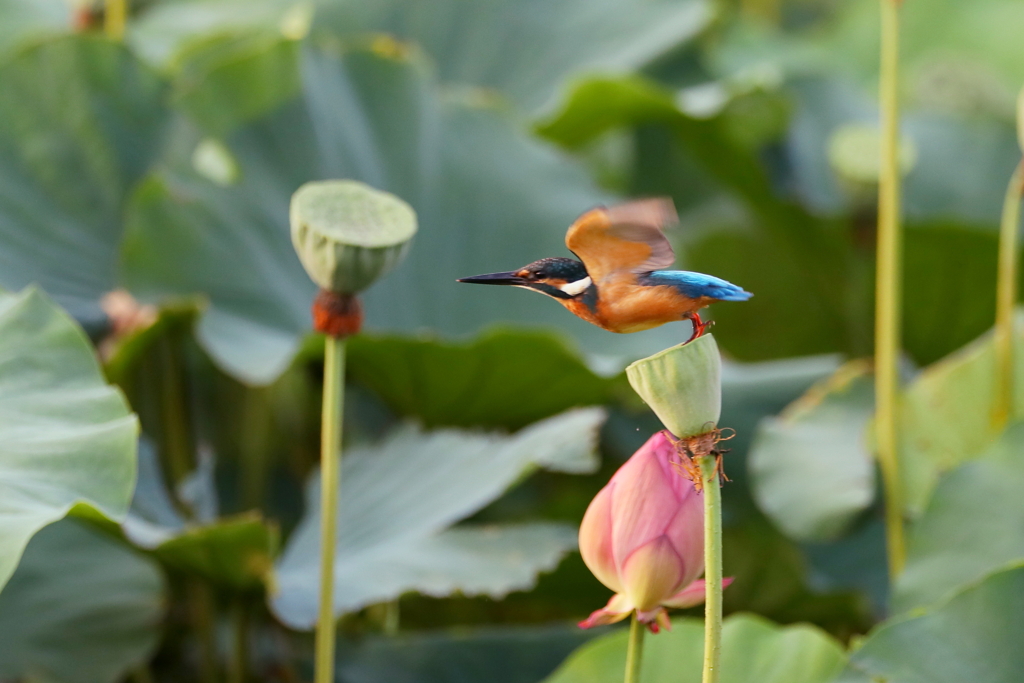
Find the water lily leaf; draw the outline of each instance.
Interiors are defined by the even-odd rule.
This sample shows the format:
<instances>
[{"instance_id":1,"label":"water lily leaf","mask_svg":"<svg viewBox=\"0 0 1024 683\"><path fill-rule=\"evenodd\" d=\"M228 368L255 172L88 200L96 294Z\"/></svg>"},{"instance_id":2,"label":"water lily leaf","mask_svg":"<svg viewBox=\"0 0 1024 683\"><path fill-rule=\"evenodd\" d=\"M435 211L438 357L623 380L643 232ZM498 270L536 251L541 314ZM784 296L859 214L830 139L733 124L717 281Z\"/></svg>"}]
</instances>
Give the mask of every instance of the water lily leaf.
<instances>
[{"instance_id":1,"label":"water lily leaf","mask_svg":"<svg viewBox=\"0 0 1024 683\"><path fill-rule=\"evenodd\" d=\"M20 45L36 38L58 32L63 32L70 28L72 20L72 5L65 0L1 0L0 5L0 54L15 49Z\"/></svg>"},{"instance_id":2,"label":"water lily leaf","mask_svg":"<svg viewBox=\"0 0 1024 683\"><path fill-rule=\"evenodd\" d=\"M522 133L506 114L478 103L438 98L435 85L414 57L357 50L337 55L311 49L302 52L303 96L226 136L225 143L239 163L241 181L225 188L194 172L189 157L201 134L138 190L130 208L124 251L125 277L134 292L153 298L202 292L211 302L198 327L198 337L222 367L248 382L268 383L285 369L310 321L308 310L315 290L300 265L288 238L287 203L293 191L306 181L322 178L355 178L399 196L415 209L420 228L406 262L368 291L364 300L367 328L400 331L431 329L450 335L471 334L496 321L533 325L553 324L577 334L587 351L623 356L653 352L685 334L670 327L635 335L610 335L571 316L550 301L515 290L456 284L455 277L513 268L543 256L564 254L564 230L582 210L607 201L578 166Z\"/></svg>"},{"instance_id":3,"label":"water lily leaf","mask_svg":"<svg viewBox=\"0 0 1024 683\"><path fill-rule=\"evenodd\" d=\"M877 679L893 683L958 683L962 681L984 681L988 683L1014 683L1019 680L1024 661L1024 650L1018 646L1024 636L1024 568L1017 567L993 575L961 592L943 606L912 617L897 618L885 623L868 637L861 648L851 655L852 664Z\"/></svg>"},{"instance_id":4,"label":"water lily leaf","mask_svg":"<svg viewBox=\"0 0 1024 683\"><path fill-rule=\"evenodd\" d=\"M577 547L577 529L573 525L536 523L521 525L455 527L432 536L410 540L400 547L396 544L348 559L335 573L336 586L345 586L340 610L348 611L367 605L382 602L411 591L434 597L446 597L457 593L469 596L485 595L499 600L512 591L532 589L539 573L554 570L567 553ZM289 599L282 596L278 612L287 621L292 609L282 601ZM302 608L315 615L316 602ZM300 628L312 628L313 622L294 623Z\"/></svg>"},{"instance_id":5,"label":"water lily leaf","mask_svg":"<svg viewBox=\"0 0 1024 683\"><path fill-rule=\"evenodd\" d=\"M862 596L854 592L860 585L830 583L818 574L818 567L812 567L802 549L787 538L762 516L747 515L742 524L731 525L724 530L723 551L724 574L736 578L724 595L725 613L752 612L782 623L812 622L832 633L867 630L874 621Z\"/></svg>"},{"instance_id":6,"label":"water lily leaf","mask_svg":"<svg viewBox=\"0 0 1024 683\"><path fill-rule=\"evenodd\" d=\"M876 506L871 514L863 516L855 526L841 538L827 543L801 543L800 565L807 570L809 584L816 593L846 591L856 606L866 617L861 630L865 630L882 615L887 614L891 605L890 599L891 589L886 558L886 541L884 512ZM834 633L841 632L829 629Z\"/></svg>"},{"instance_id":7,"label":"water lily leaf","mask_svg":"<svg viewBox=\"0 0 1024 683\"><path fill-rule=\"evenodd\" d=\"M177 69L173 90L174 101L183 110L203 124L204 128L214 136L220 136L240 124L261 117L295 96L302 86L298 70L299 42L281 39L279 35L260 33L231 33L211 35L189 45L175 57ZM244 11L250 14L253 3Z\"/></svg>"},{"instance_id":8,"label":"water lily leaf","mask_svg":"<svg viewBox=\"0 0 1024 683\"><path fill-rule=\"evenodd\" d=\"M447 429L427 434L411 427L400 431L378 446L352 449L343 458L335 575L335 611L343 613L414 590L443 595L459 589L496 595L527 586L538 571L551 568L560 555L575 546L575 535L561 525L532 525L494 530L471 528L445 529L491 502L532 467L579 473L593 471L597 464L593 454L597 430L605 415L600 409L581 409L550 418L510 436L467 433ZM318 482L313 481L306 515L290 539L276 570L277 594L271 597L271 606L277 617L293 628L310 629L316 622L319 560L319 520ZM499 572L492 554L501 543L517 550L506 556Z\"/></svg>"},{"instance_id":9,"label":"water lily leaf","mask_svg":"<svg viewBox=\"0 0 1024 683\"><path fill-rule=\"evenodd\" d=\"M1017 45L1013 26L1024 20L1024 8L1013 0L980 0L969 8L953 0L940 0L927 8L907 7L901 19L906 29L902 34L901 64L908 77L908 85L918 100L929 97L943 100L948 107L958 107L961 113L974 113L981 107L992 111L1012 111L1013 98L1024 76L1024 68L1015 57ZM845 5L830 30L819 32L811 38L823 49L813 55L818 69L837 68L867 84L877 78L878 33L877 29L878 9L870 0L858 0ZM945 79L939 79L938 67L947 74ZM928 85L932 85L934 93L921 92Z\"/></svg>"},{"instance_id":10,"label":"water lily leaf","mask_svg":"<svg viewBox=\"0 0 1024 683\"><path fill-rule=\"evenodd\" d=\"M907 226L905 233L905 280L916 284L905 291L903 322L905 347L919 365L930 365L968 344L989 330L995 317L995 298L971 296L974 291L995 291L998 237L994 230L947 223L925 223ZM954 308L957 315L949 315Z\"/></svg>"},{"instance_id":11,"label":"water lily leaf","mask_svg":"<svg viewBox=\"0 0 1024 683\"><path fill-rule=\"evenodd\" d=\"M552 672L573 649L596 635L593 631L584 631L572 625L555 626L483 628L465 631L400 634L396 636L367 638L356 643L343 640L339 643L338 663L337 668L339 679L347 683L478 683L483 680L492 683L535 683Z\"/></svg>"},{"instance_id":12,"label":"water lily leaf","mask_svg":"<svg viewBox=\"0 0 1024 683\"><path fill-rule=\"evenodd\" d=\"M482 335L469 344L400 337L357 336L348 341L348 377L377 394L399 415L418 418L426 427L449 426L471 426L517 428L574 407L604 404L611 398L616 382L595 375L560 338L549 333L513 330L501 330Z\"/></svg>"},{"instance_id":13,"label":"water lily leaf","mask_svg":"<svg viewBox=\"0 0 1024 683\"><path fill-rule=\"evenodd\" d=\"M148 551L165 565L177 571L202 578L230 591L252 591L267 585L273 561L279 547L279 534L276 526L265 521L260 514L252 512L230 517L217 517L215 494L205 493L202 497L210 500L195 501L191 508L208 508L197 516L200 523L190 522L179 512L165 485L155 450L146 439L140 442L138 481L130 512L121 527L125 537L137 546ZM212 457L185 480L194 482L195 489L210 489L214 487Z\"/></svg>"},{"instance_id":14,"label":"water lily leaf","mask_svg":"<svg viewBox=\"0 0 1024 683\"><path fill-rule=\"evenodd\" d=\"M722 376L722 411L721 426L735 429L736 433L726 446L730 451L724 465L727 475L737 484L722 491L731 502L729 489L735 489L749 500L749 471L747 460L757 426L763 418L777 414L800 396L815 383L833 374L841 366L841 358L833 354L753 363L738 363L723 359Z\"/></svg>"},{"instance_id":15,"label":"water lily leaf","mask_svg":"<svg viewBox=\"0 0 1024 683\"><path fill-rule=\"evenodd\" d=\"M33 46L0 65L0 189L0 285L17 289L36 282L65 306L89 307L98 314L97 301L102 293L114 288L123 202L130 187L143 175L160 143L166 117L163 83L120 45L98 37L68 36ZM59 97L39 84L61 84Z\"/></svg>"},{"instance_id":16,"label":"water lily leaf","mask_svg":"<svg viewBox=\"0 0 1024 683\"><path fill-rule=\"evenodd\" d=\"M918 606L933 604L960 588L1012 563L1024 561L1024 540L1019 531L1024 523L1024 510L1017 504L1024 481L1024 424L1018 423L1003 434L1002 438L976 461L963 465L942 477L922 515L909 528L907 565L895 584L894 605L897 611L905 611Z\"/></svg>"},{"instance_id":17,"label":"water lily leaf","mask_svg":"<svg viewBox=\"0 0 1024 683\"><path fill-rule=\"evenodd\" d=\"M0 466L4 473L0 483L0 588L9 578L30 538L42 527L63 517L77 505L113 519L124 519L134 487L137 422L120 391L106 384L89 341L69 316L38 290L28 289L19 294L0 294Z\"/></svg>"},{"instance_id":18,"label":"water lily leaf","mask_svg":"<svg viewBox=\"0 0 1024 683\"><path fill-rule=\"evenodd\" d=\"M196 48L215 35L235 34L256 30L262 35L279 37L283 34L295 39L302 38L307 32L317 4L323 3L304 0L163 0L141 8L127 27L126 38L136 53L152 64L163 67L175 64L175 59L181 52Z\"/></svg>"},{"instance_id":19,"label":"water lily leaf","mask_svg":"<svg viewBox=\"0 0 1024 683\"><path fill-rule=\"evenodd\" d=\"M967 346L923 370L906 390L903 400L903 418L902 425L904 473L908 510L916 517L924 508L940 474L979 456L998 436L994 421L996 368L993 334L988 333ZM1024 319L1018 318L1015 340L1016 377L1015 420L1024 417Z\"/></svg>"},{"instance_id":20,"label":"water lily leaf","mask_svg":"<svg viewBox=\"0 0 1024 683\"><path fill-rule=\"evenodd\" d=\"M114 683L121 680L130 668L145 662L159 642L166 598L163 577L156 564L107 536L69 518L43 529L29 543L22 561L0 597L0 677L12 680L52 680L64 683Z\"/></svg>"},{"instance_id":21,"label":"water lily leaf","mask_svg":"<svg viewBox=\"0 0 1024 683\"><path fill-rule=\"evenodd\" d=\"M777 417L767 418L761 422L748 458L753 494L761 509L790 537L802 541L832 540L842 535L856 517L873 502L875 491L874 465L866 439L866 428L874 409L874 387L867 363L855 361L840 368L835 375L816 385Z\"/></svg>"},{"instance_id":22,"label":"water lily leaf","mask_svg":"<svg viewBox=\"0 0 1024 683\"><path fill-rule=\"evenodd\" d=\"M876 683L877 679L874 679L864 672L851 665L848 665L831 683Z\"/></svg>"},{"instance_id":23,"label":"water lily leaf","mask_svg":"<svg viewBox=\"0 0 1024 683\"><path fill-rule=\"evenodd\" d=\"M822 630L806 624L781 627L755 615L741 614L727 618L723 627L721 683L830 683L843 667L846 659L842 647ZM646 639L642 664L642 679L648 683L695 683L701 680L703 653L703 621L695 619L674 619L671 630ZM578 649L545 683L611 683L623 677L628 634L623 628L594 640Z\"/></svg>"},{"instance_id":24,"label":"water lily leaf","mask_svg":"<svg viewBox=\"0 0 1024 683\"><path fill-rule=\"evenodd\" d=\"M257 590L267 584L279 543L279 537L276 527L266 523L259 514L250 513L222 519L214 523L188 528L174 537L162 543L153 550L154 555L167 566L187 574L200 576L213 583L235 591Z\"/></svg>"},{"instance_id":25,"label":"water lily leaf","mask_svg":"<svg viewBox=\"0 0 1024 683\"><path fill-rule=\"evenodd\" d=\"M419 45L435 62L442 82L483 87L501 92L527 110L535 110L557 97L559 86L571 75L581 72L623 73L633 71L697 35L711 20L710 4L703 0L667 1L563 0L525 3L512 0L490 0L468 4L455 0L445 0L426 6L411 0L389 0L371 3L348 0L325 0L303 3L293 0L171 0L152 5L133 24L128 36L138 51L155 62L167 62L180 46L206 33L257 26L282 31L299 16L304 3L314 18L311 29L315 36L330 31L350 40L381 33Z\"/></svg>"},{"instance_id":26,"label":"water lily leaf","mask_svg":"<svg viewBox=\"0 0 1024 683\"><path fill-rule=\"evenodd\" d=\"M913 223L942 221L995 226L998 222L1005 184L1019 157L1013 128L1008 121L966 119L963 115L912 109L903 117L901 146L904 158L904 201L906 218ZM865 178L858 182L840 176L832 154L838 137L852 126L858 126L877 133L877 104L871 91L859 88L832 73L816 77L798 77L787 83L787 90L794 95L794 113L785 142L796 191L804 202L818 212L829 214L872 209L877 199L877 183ZM870 149L869 165L877 163L877 146L863 143L857 147Z\"/></svg>"},{"instance_id":27,"label":"water lily leaf","mask_svg":"<svg viewBox=\"0 0 1024 683\"><path fill-rule=\"evenodd\" d=\"M114 383L122 387L130 385L132 378L132 373L144 359L147 353L151 353L156 344L170 333L175 333L184 336L192 329L199 314L199 301L179 301L157 308L155 321L150 324L131 330L122 336L111 339L107 348L101 347L101 353L104 357L104 368L106 376Z\"/></svg>"},{"instance_id":28,"label":"water lily leaf","mask_svg":"<svg viewBox=\"0 0 1024 683\"><path fill-rule=\"evenodd\" d=\"M136 485L128 514L122 523L121 528L126 537L138 547L149 550L172 538L185 528L185 518L170 495L164 483L156 450L148 439L142 438L139 443Z\"/></svg>"},{"instance_id":29,"label":"water lily leaf","mask_svg":"<svg viewBox=\"0 0 1024 683\"><path fill-rule=\"evenodd\" d=\"M428 8L412 0L393 0L371 4L350 0L325 5L323 21L334 28L352 34L379 30L420 45L438 65L439 74L443 82L469 84L499 91L528 111L536 111L557 102L559 87L568 77L581 72L615 74L632 72L695 36L706 27L712 15L708 3L699 0L646 2L605 0L563 0L525 3L506 0L488 0L467 5L457 0L443 0Z\"/></svg>"}]
</instances>

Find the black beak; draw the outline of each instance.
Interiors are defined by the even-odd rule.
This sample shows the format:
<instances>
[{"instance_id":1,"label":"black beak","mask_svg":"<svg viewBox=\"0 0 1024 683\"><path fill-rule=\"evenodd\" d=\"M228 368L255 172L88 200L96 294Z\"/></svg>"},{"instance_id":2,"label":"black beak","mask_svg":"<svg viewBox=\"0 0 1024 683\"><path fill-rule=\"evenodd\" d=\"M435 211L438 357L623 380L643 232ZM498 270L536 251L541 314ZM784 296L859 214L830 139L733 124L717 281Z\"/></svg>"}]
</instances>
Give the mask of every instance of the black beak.
<instances>
[{"instance_id":1,"label":"black beak","mask_svg":"<svg viewBox=\"0 0 1024 683\"><path fill-rule=\"evenodd\" d=\"M456 281L464 283L495 285L525 285L529 282L523 278L519 277L513 272L498 272L459 279Z\"/></svg>"}]
</instances>

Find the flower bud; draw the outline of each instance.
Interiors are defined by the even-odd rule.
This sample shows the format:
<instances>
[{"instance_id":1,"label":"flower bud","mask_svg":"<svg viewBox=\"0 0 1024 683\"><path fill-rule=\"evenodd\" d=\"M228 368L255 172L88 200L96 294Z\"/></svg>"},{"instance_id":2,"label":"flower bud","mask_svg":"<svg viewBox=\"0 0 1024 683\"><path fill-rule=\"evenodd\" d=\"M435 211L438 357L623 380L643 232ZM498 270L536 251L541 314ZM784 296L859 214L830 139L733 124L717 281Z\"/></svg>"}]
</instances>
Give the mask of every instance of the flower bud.
<instances>
[{"instance_id":1,"label":"flower bud","mask_svg":"<svg viewBox=\"0 0 1024 683\"><path fill-rule=\"evenodd\" d=\"M721 358L713 335L706 334L691 342L676 346L631 364L626 370L628 379L633 388L652 409L668 430L680 440L714 431L720 416L721 406Z\"/></svg>"},{"instance_id":2,"label":"flower bud","mask_svg":"<svg viewBox=\"0 0 1024 683\"><path fill-rule=\"evenodd\" d=\"M416 214L406 203L392 194L376 190L363 183L349 180L330 180L306 183L295 192L292 198L290 212L292 241L301 262L310 277L321 289L338 294L354 294L367 288L377 279L391 270L402 260L417 229Z\"/></svg>"},{"instance_id":3,"label":"flower bud","mask_svg":"<svg viewBox=\"0 0 1024 683\"><path fill-rule=\"evenodd\" d=\"M651 437L616 473L589 505L580 527L579 544L583 560L598 579L616 594L603 609L597 611L579 625L585 628L619 621L636 609L640 620L656 630L669 624L663 607L688 607L704 602L704 583L698 580L704 569L703 534L703 496L681 470L681 461L673 442L663 430Z\"/></svg>"}]
</instances>

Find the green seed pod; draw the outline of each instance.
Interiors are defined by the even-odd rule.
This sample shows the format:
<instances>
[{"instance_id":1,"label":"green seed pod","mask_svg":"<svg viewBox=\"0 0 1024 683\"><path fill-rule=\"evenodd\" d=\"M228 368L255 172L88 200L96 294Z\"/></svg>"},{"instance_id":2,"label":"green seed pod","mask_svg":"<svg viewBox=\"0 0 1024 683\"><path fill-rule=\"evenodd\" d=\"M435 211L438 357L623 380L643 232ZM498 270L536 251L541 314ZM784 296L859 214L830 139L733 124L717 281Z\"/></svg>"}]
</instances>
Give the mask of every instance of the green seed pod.
<instances>
[{"instance_id":1,"label":"green seed pod","mask_svg":"<svg viewBox=\"0 0 1024 683\"><path fill-rule=\"evenodd\" d=\"M340 294L355 294L365 289L396 266L402 260L417 229L416 214L406 203L392 194L376 190L361 182L346 180L331 180L308 183L299 188L292 197L290 215L292 241L301 262L312 280L324 290Z\"/></svg>"},{"instance_id":2,"label":"green seed pod","mask_svg":"<svg viewBox=\"0 0 1024 683\"><path fill-rule=\"evenodd\" d=\"M715 430L721 411L721 362L719 350L712 335L706 334L689 343L676 346L629 365L626 370L628 379L632 387L651 408L669 431L678 438L685 439Z\"/></svg>"}]
</instances>

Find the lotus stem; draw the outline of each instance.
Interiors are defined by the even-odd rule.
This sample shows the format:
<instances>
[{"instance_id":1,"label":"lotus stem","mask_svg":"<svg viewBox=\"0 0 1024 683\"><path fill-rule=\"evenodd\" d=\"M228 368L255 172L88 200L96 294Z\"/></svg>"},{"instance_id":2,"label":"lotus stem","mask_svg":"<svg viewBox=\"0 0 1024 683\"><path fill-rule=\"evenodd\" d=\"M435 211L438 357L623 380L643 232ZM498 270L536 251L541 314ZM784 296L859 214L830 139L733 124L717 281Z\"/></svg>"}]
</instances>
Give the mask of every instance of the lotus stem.
<instances>
[{"instance_id":1,"label":"lotus stem","mask_svg":"<svg viewBox=\"0 0 1024 683\"><path fill-rule=\"evenodd\" d=\"M334 683L334 656L336 625L333 606L334 565L341 462L340 453L341 447L344 388L345 347L344 339L327 336L325 350L324 382L322 412L321 455L321 549L319 611L315 647L315 683Z\"/></svg>"},{"instance_id":2,"label":"lotus stem","mask_svg":"<svg viewBox=\"0 0 1024 683\"><path fill-rule=\"evenodd\" d=\"M639 683L642 658L643 643L645 631L645 627L639 620L635 611L632 616L629 633L629 638L628 642L624 683Z\"/></svg>"},{"instance_id":3,"label":"lotus stem","mask_svg":"<svg viewBox=\"0 0 1024 683\"><path fill-rule=\"evenodd\" d=\"M996 400L993 421L996 430L1001 431L1007 424L1015 408L1013 401L1015 368L1013 343L1014 323L1014 309L1017 299L1019 226L1020 220L1020 206L1024 189L1024 160L1015 169L1008 186L1003 209L999 245L995 338L996 360Z\"/></svg>"},{"instance_id":4,"label":"lotus stem","mask_svg":"<svg viewBox=\"0 0 1024 683\"><path fill-rule=\"evenodd\" d=\"M876 294L875 353L876 431L880 467L885 486L886 526L889 572L891 581L902 571L906 556L903 520L903 500L899 452L899 416L900 412L898 362L901 343L900 321L901 311L902 247L900 193L901 179L898 158L899 132L898 76L899 56L899 7L902 0L881 0L881 67L880 90L881 112L881 165L880 170Z\"/></svg>"},{"instance_id":5,"label":"lotus stem","mask_svg":"<svg viewBox=\"0 0 1024 683\"><path fill-rule=\"evenodd\" d=\"M174 331L170 336L164 339L160 347L160 385L163 389L160 398L161 426L161 454L166 460L170 474L170 491L177 491L177 486L193 471L195 464L191 426L189 422L188 395L184 380L183 353L180 336ZM215 637L215 608L209 587L202 579L192 579L186 583L186 599L198 642L200 675L199 680L205 683L215 683L218 679L218 666ZM195 520L196 511L190 506L181 502L177 494L174 499L189 520Z\"/></svg>"},{"instance_id":6,"label":"lotus stem","mask_svg":"<svg viewBox=\"0 0 1024 683\"><path fill-rule=\"evenodd\" d=\"M119 41L123 40L126 21L128 0L105 0L104 23L104 30L107 36L113 40Z\"/></svg>"},{"instance_id":7,"label":"lotus stem","mask_svg":"<svg viewBox=\"0 0 1024 683\"><path fill-rule=\"evenodd\" d=\"M240 477L241 501L244 509L262 509L270 471L273 464L271 457L273 447L270 434L273 417L270 387L249 387L242 398L241 405L243 425L239 438L239 445L242 456Z\"/></svg>"},{"instance_id":8,"label":"lotus stem","mask_svg":"<svg viewBox=\"0 0 1024 683\"><path fill-rule=\"evenodd\" d=\"M199 652L199 680L203 683L218 683L219 678L213 598L210 586L200 579L193 579L188 582L188 600L198 640Z\"/></svg>"},{"instance_id":9,"label":"lotus stem","mask_svg":"<svg viewBox=\"0 0 1024 683\"><path fill-rule=\"evenodd\" d=\"M232 616L233 635L232 652L228 677L229 683L245 683L247 676L248 642L248 613L244 598L239 596L235 598Z\"/></svg>"},{"instance_id":10,"label":"lotus stem","mask_svg":"<svg viewBox=\"0 0 1024 683\"><path fill-rule=\"evenodd\" d=\"M704 646L703 683L717 683L720 679L720 669L723 613L722 602L723 591L721 490L719 478L717 457L713 455L698 457L701 475L704 503L704 539L706 595L705 610L705 642Z\"/></svg>"},{"instance_id":11,"label":"lotus stem","mask_svg":"<svg viewBox=\"0 0 1024 683\"><path fill-rule=\"evenodd\" d=\"M166 460L170 476L172 490L188 477L195 467L195 460L189 421L188 396L184 380L183 351L179 334L175 332L161 342L160 385L162 389L160 397L161 425L161 454ZM182 508L190 518L194 517L194 511L182 504Z\"/></svg>"}]
</instances>

